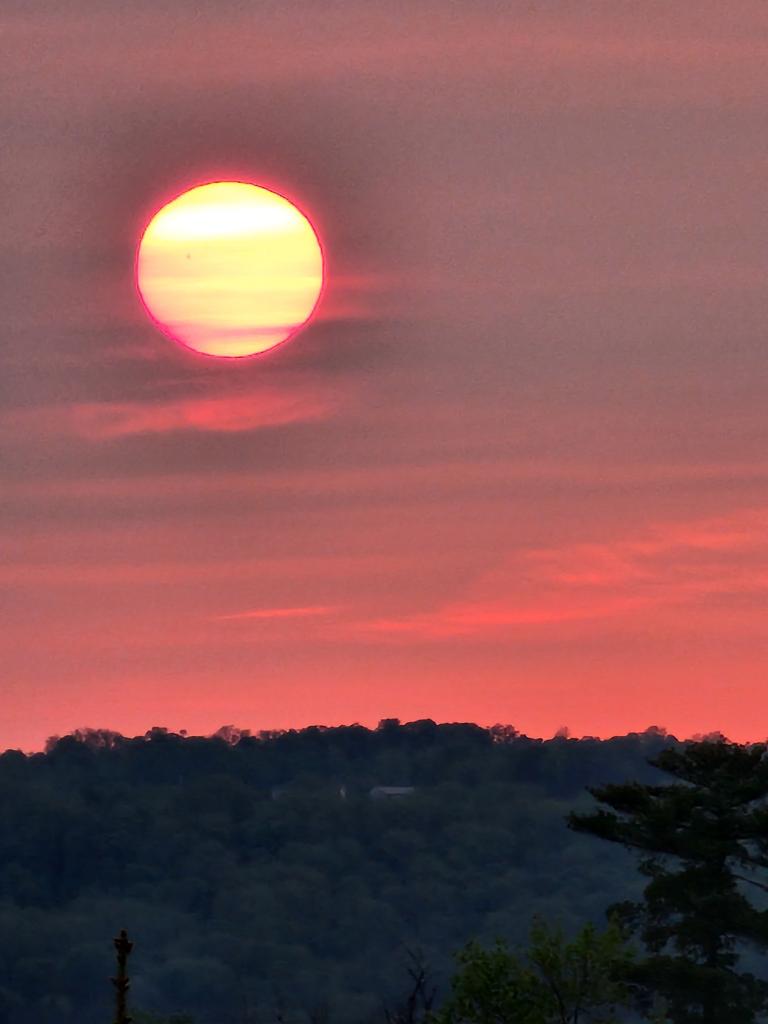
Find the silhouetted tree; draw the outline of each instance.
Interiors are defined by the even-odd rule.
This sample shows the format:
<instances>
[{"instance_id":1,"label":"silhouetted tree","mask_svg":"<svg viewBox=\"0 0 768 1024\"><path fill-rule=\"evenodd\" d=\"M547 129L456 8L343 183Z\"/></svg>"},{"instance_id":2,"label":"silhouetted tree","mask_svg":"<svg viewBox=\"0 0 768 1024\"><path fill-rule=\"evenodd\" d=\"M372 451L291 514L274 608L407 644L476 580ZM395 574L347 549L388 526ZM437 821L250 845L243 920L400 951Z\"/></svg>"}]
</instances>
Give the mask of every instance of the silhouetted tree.
<instances>
[{"instance_id":1,"label":"silhouetted tree","mask_svg":"<svg viewBox=\"0 0 768 1024\"><path fill-rule=\"evenodd\" d=\"M115 989L116 1008L115 1017L115 1024L130 1024L132 1019L127 1012L127 993L130 987L130 981L127 974L127 965L128 959L133 949L133 943L129 941L126 930L122 929L118 937L114 939L117 963L117 974L111 979Z\"/></svg>"},{"instance_id":2,"label":"silhouetted tree","mask_svg":"<svg viewBox=\"0 0 768 1024\"><path fill-rule=\"evenodd\" d=\"M421 951L408 950L409 963L406 971L410 979L410 987L404 999L394 1007L385 1006L384 1013L387 1024L416 1024L428 1020L438 991L429 978L429 970Z\"/></svg>"}]
</instances>

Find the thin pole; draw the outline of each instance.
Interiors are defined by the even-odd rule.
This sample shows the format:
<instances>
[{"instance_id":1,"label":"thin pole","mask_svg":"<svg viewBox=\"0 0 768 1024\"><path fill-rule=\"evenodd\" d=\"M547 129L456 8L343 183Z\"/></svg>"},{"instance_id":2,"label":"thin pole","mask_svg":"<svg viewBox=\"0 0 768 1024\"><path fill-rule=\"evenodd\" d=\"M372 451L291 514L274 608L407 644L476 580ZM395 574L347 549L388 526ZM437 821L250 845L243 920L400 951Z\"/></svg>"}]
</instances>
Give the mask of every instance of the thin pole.
<instances>
[{"instance_id":1,"label":"thin pole","mask_svg":"<svg viewBox=\"0 0 768 1024\"><path fill-rule=\"evenodd\" d=\"M117 953L117 975L111 979L116 991L116 1014L114 1024L130 1024L132 1018L127 1015L126 997L130 985L130 981L127 975L127 964L128 958L133 948L133 943L129 941L126 929L122 929L118 937L113 940Z\"/></svg>"}]
</instances>

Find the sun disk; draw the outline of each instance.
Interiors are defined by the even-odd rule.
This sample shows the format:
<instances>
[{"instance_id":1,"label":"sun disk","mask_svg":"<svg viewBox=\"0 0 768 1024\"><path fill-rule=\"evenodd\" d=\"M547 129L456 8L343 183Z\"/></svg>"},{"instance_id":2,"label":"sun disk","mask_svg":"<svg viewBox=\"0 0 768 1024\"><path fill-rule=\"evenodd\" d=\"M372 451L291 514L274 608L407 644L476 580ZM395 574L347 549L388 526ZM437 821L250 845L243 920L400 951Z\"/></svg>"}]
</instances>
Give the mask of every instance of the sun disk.
<instances>
[{"instance_id":1,"label":"sun disk","mask_svg":"<svg viewBox=\"0 0 768 1024\"><path fill-rule=\"evenodd\" d=\"M136 281L138 292L149 315L165 334L191 349L207 355L229 358L263 353L291 337L310 320L318 304L324 281L324 258L318 237L308 218L286 198L266 188L245 182L219 181L191 188L161 208L152 218L142 236L136 259Z\"/></svg>"}]
</instances>

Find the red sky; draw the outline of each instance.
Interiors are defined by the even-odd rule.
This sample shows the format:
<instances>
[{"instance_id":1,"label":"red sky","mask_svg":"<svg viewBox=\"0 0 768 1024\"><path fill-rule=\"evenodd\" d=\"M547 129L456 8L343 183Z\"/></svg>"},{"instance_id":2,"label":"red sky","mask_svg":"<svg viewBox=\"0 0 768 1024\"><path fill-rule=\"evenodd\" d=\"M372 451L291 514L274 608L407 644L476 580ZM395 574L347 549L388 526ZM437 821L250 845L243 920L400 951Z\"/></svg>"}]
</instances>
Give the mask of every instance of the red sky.
<instances>
[{"instance_id":1,"label":"red sky","mask_svg":"<svg viewBox=\"0 0 768 1024\"><path fill-rule=\"evenodd\" d=\"M0 390L2 497L0 745L38 749L48 735L87 725L140 733L155 724L207 733L228 722L252 729L419 717L512 723L529 734L612 734L659 724L682 736L717 729L740 741L768 736L768 349L764 338L768 302L768 7L760 0L567 4L470 1L383 4L357 0L238 3L11 3L0 14L4 98ZM275 353L235 365L193 357L157 333L142 313L131 279L135 245L149 213L185 186L229 175L277 188L311 211L328 253L329 289L315 325Z\"/></svg>"}]
</instances>

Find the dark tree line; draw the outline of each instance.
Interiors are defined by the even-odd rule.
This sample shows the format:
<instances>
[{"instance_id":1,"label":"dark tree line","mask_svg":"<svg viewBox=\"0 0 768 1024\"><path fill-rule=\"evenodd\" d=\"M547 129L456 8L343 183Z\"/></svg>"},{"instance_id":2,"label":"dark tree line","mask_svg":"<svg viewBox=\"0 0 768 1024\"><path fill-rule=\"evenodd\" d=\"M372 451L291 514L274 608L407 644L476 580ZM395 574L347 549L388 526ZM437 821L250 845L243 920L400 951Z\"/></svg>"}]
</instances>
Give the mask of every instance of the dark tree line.
<instances>
[{"instance_id":1,"label":"dark tree line","mask_svg":"<svg viewBox=\"0 0 768 1024\"><path fill-rule=\"evenodd\" d=\"M137 972L135 1024L273 1021L277 1024L384 1021L388 1024L606 1024L642 1020L670 1024L755 1024L768 1016L768 982L763 961L768 945L768 745L733 745L719 736L682 744L656 730L608 741L532 741L511 730L386 721L374 732L357 727L252 736L228 728L209 740L172 735L161 729L130 740L108 732L85 732L52 742L43 756L7 752L0 761L0 1024L105 1020L95 975L98 921L117 914L139 923L153 957ZM117 938L116 1023L127 1024L127 936ZM405 956L410 985L403 997L399 968ZM592 801L573 792L575 778L587 785ZM607 927L595 924L611 895ZM447 953L464 944L452 968Z\"/></svg>"},{"instance_id":2,"label":"dark tree line","mask_svg":"<svg viewBox=\"0 0 768 1024\"><path fill-rule=\"evenodd\" d=\"M422 950L440 993L447 992L453 953L473 937L484 944L504 935L512 945L526 942L533 914L560 921L567 932L602 919L605 903L640 894L628 854L563 828L567 811L589 807L583 786L630 778L658 782L662 774L645 762L672 742L659 729L612 740L531 740L509 728L386 721L376 730L354 727L254 735L228 728L212 739L178 736L159 729L133 739L102 731L86 731L51 742L45 754L0 756L0 1024L94 1024L110 1019L109 994L104 988L104 938L123 924L140 939L131 989L135 1019L191 1014L199 1024L299 1021L362 1022L381 1019L382 1005L400 1006L407 949ZM408 797L373 799L369 791L376 786L415 787Z\"/></svg>"}]
</instances>

